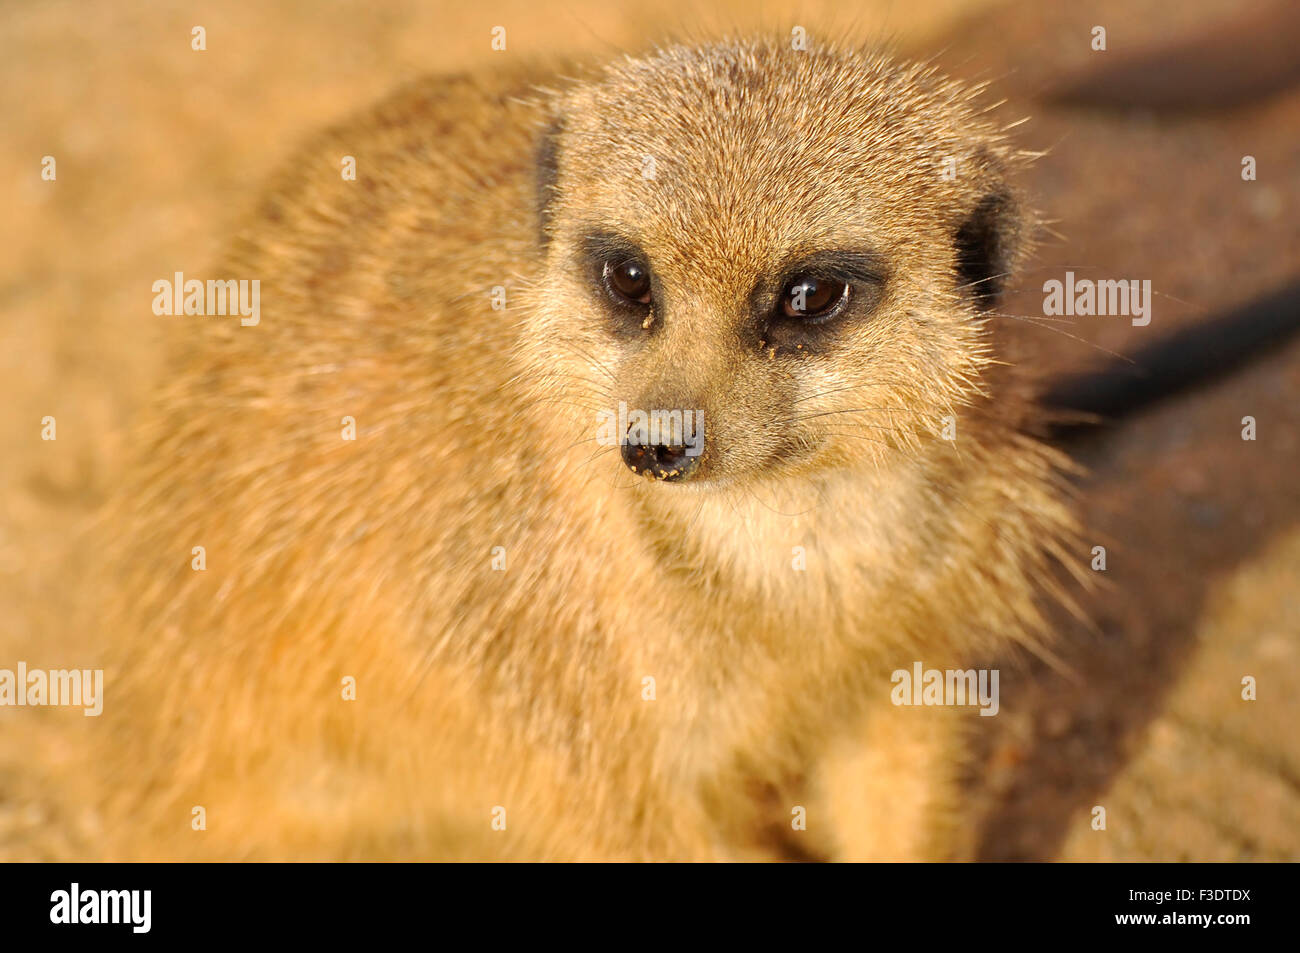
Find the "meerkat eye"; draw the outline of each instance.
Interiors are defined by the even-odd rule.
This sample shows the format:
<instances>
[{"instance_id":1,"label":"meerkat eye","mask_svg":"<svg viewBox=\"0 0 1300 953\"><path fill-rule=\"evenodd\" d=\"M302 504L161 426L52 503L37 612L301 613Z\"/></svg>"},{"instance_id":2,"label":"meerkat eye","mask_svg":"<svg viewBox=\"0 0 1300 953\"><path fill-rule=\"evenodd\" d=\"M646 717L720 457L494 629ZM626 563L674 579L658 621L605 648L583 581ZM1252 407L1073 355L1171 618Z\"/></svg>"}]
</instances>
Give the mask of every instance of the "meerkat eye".
<instances>
[{"instance_id":1,"label":"meerkat eye","mask_svg":"<svg viewBox=\"0 0 1300 953\"><path fill-rule=\"evenodd\" d=\"M800 275L787 284L781 295L781 312L784 317L810 320L815 323L829 318L840 312L848 302L851 295L851 285L845 281L818 278L811 275Z\"/></svg>"},{"instance_id":2,"label":"meerkat eye","mask_svg":"<svg viewBox=\"0 0 1300 953\"><path fill-rule=\"evenodd\" d=\"M608 291L615 300L621 303L631 305L649 305L651 301L651 283L648 269L633 258L620 263L606 262L603 271L603 280Z\"/></svg>"}]
</instances>

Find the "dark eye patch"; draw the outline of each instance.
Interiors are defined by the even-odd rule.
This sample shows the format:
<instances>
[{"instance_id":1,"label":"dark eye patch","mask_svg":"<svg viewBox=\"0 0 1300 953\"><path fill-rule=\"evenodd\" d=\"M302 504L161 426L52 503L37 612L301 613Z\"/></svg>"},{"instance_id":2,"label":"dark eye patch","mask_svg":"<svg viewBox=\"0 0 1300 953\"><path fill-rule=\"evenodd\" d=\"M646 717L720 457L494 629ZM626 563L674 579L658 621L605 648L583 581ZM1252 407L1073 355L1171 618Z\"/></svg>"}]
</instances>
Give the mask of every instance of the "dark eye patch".
<instances>
[{"instance_id":1,"label":"dark eye patch","mask_svg":"<svg viewBox=\"0 0 1300 953\"><path fill-rule=\"evenodd\" d=\"M597 229L586 234L578 243L582 260L582 267L598 297L611 317L613 326L620 333L646 329L645 320L660 289L648 258L635 240L611 231Z\"/></svg>"},{"instance_id":2,"label":"dark eye patch","mask_svg":"<svg viewBox=\"0 0 1300 953\"><path fill-rule=\"evenodd\" d=\"M767 302L758 306L766 312L766 338L812 341L823 328L828 329L843 317L868 314L880 300L887 274L883 260L876 254L847 250L828 250L799 258L783 268L778 278L755 298ZM772 289L777 289L773 299Z\"/></svg>"}]
</instances>

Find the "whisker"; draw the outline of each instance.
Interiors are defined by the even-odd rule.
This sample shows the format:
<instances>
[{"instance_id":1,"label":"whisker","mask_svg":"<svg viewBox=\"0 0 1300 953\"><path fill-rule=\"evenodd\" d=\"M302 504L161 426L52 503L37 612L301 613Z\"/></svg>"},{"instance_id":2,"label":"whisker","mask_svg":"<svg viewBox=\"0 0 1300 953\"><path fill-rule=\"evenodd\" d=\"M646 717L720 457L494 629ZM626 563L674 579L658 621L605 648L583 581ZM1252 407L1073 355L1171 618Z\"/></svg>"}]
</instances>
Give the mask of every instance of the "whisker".
<instances>
[{"instance_id":1,"label":"whisker","mask_svg":"<svg viewBox=\"0 0 1300 953\"><path fill-rule=\"evenodd\" d=\"M768 422L765 426L773 426L840 414L848 414L876 411L893 412L901 408L875 407L860 407L831 410L780 419ZM881 429L898 429L882 427Z\"/></svg>"},{"instance_id":2,"label":"whisker","mask_svg":"<svg viewBox=\"0 0 1300 953\"><path fill-rule=\"evenodd\" d=\"M1110 356L1136 366L1136 362L1127 356L1103 347L1076 335L1071 334L1053 326L1041 322L1048 319L1037 319L1026 316L999 313L992 316L1009 318L1051 331L1086 345Z\"/></svg>"}]
</instances>

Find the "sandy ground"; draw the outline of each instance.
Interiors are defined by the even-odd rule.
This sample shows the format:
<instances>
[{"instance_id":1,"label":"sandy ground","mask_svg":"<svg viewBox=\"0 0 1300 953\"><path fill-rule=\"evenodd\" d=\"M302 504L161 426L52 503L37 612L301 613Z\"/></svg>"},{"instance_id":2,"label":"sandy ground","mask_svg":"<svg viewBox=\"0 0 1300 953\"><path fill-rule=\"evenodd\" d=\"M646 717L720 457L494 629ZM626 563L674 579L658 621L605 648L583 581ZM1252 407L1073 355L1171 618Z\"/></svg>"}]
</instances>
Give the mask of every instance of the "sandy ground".
<instances>
[{"instance_id":1,"label":"sandy ground","mask_svg":"<svg viewBox=\"0 0 1300 953\"><path fill-rule=\"evenodd\" d=\"M152 281L177 271L202 274L268 174L303 136L421 73L494 68L500 56L613 55L679 30L698 36L760 25L854 25L967 79L991 79L1013 113L1033 119L1016 134L1026 147L1045 149L1029 183L1053 228L1008 310L1038 308L1037 285L1060 272L1150 278L1161 295L1151 327L1096 321L1055 333L1012 325L1022 355L1052 374L1083 367L1268 290L1300 269L1300 94L1292 91L1216 112L1180 115L1053 106L1049 94L1063 80L1098 63L1087 41L1093 25L1107 24L1112 56L1140 50L1262 5L1226 1L1048 4L918 0L858 4L848 17L833 4L722 3L702 15L692 3L533 2L480 4L275 2L88 4L0 4L0 177L6 226L0 233L0 436L5 452L0 471L0 660L34 656L78 593L79 535L119 471L132 414L162 375L160 321L150 311ZM987 813L982 854L991 859L1300 859L1300 596L1300 346L1293 344L1239 373L1073 448L1092 473L1079 484L1086 524L1111 553L1104 588L1087 601L1091 628L1062 619L1067 638L1061 661L1004 660L1023 671L972 780ZM1244 153L1258 157L1259 181L1243 184L1238 173ZM1250 413L1260 422L1257 442L1240 440L1240 418ZM507 25L508 53L490 51L489 29ZM1241 678L1258 678L1258 701L1241 700ZM58 441L40 440L41 419L57 418ZM207 29L207 51L190 49L195 25ZM57 180L41 181L41 160L57 160ZM1096 805L1107 808L1106 831L1090 825Z\"/></svg>"}]
</instances>

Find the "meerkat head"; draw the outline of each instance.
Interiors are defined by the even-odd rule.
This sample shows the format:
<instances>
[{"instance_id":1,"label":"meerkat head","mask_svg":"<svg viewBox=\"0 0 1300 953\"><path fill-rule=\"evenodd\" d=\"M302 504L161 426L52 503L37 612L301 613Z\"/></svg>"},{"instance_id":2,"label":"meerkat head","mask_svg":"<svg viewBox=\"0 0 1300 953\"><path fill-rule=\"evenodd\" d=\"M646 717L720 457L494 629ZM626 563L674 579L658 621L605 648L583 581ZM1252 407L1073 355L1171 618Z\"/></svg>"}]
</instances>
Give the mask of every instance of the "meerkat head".
<instances>
[{"instance_id":1,"label":"meerkat head","mask_svg":"<svg viewBox=\"0 0 1300 953\"><path fill-rule=\"evenodd\" d=\"M595 429L604 425L629 469L666 482L711 485L850 466L888 466L911 455L888 452L892 446L921 450L948 414L980 392L981 369L988 362L981 315L993 307L1022 246L1023 215L1003 171L1017 159L966 90L923 67L896 64L883 56L849 51L802 51L752 43L667 49L647 58L621 61L597 79L558 95L540 156L540 239L544 261L527 337L545 357L547 379Z\"/></svg>"}]
</instances>

